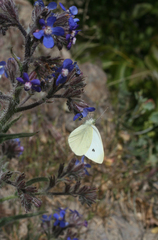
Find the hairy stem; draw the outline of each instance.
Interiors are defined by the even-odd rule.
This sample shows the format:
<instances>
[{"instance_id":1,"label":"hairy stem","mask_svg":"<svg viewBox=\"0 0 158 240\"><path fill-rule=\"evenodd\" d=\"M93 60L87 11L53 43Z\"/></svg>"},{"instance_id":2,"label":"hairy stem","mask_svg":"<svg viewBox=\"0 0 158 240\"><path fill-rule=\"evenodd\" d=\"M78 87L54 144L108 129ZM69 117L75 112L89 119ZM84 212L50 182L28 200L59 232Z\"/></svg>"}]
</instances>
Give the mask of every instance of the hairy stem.
<instances>
[{"instance_id":1,"label":"hairy stem","mask_svg":"<svg viewBox=\"0 0 158 240\"><path fill-rule=\"evenodd\" d=\"M20 112L28 110L38 106L44 103L45 101L45 99L41 99L40 101L34 103L27 106L22 107L18 107L16 110L17 113Z\"/></svg>"},{"instance_id":2,"label":"hairy stem","mask_svg":"<svg viewBox=\"0 0 158 240\"><path fill-rule=\"evenodd\" d=\"M21 32L26 39L27 33L20 23L17 25L18 28Z\"/></svg>"}]
</instances>

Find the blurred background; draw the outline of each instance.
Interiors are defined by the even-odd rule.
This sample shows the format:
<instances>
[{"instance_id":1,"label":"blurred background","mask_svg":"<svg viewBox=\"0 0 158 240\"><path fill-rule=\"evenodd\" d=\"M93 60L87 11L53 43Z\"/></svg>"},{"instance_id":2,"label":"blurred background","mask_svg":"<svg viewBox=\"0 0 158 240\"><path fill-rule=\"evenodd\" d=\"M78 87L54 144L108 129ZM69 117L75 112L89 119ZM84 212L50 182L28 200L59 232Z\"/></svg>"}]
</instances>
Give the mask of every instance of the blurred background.
<instances>
[{"instance_id":1,"label":"blurred background","mask_svg":"<svg viewBox=\"0 0 158 240\"><path fill-rule=\"evenodd\" d=\"M76 43L68 53L65 48L60 54L65 58L71 58L77 61L87 79L87 85L84 98L90 105L96 107L96 113L93 117L97 118L106 110L104 114L96 124L101 133L105 149L105 158L102 166L92 163L91 176L86 178L86 182L99 188L98 195L99 200L90 210L71 199L54 200L46 198L42 200L50 213L53 204L63 204L73 206L81 211L89 221L89 226L86 233L81 233L81 239L122 240L158 239L158 150L158 21L158 2L154 0L119 0L82 0L64 1L60 0L67 9L73 5L78 7L81 32L78 34ZM32 111L22 118L22 128L31 132L40 129L39 138L33 138L22 141L26 150L19 160L15 160L10 164L23 172L24 168L28 178L31 177L51 175L56 170L58 163L69 160L74 156L67 144L67 135L79 124L72 122L73 115L67 112L66 105L62 100ZM16 0L21 14L21 19L27 28L29 24L28 17L31 13L34 2L33 0ZM33 239L33 222L31 226L31 221L27 224L11 226L17 234L17 239ZM22 42L19 37L21 44L16 47L17 55L21 56ZM9 51L4 42L1 39L0 43L4 51ZM8 232L4 228L5 239L10 239ZM12 44L16 44L17 38L12 38ZM20 126L16 126L12 129L13 133ZM40 54L47 49L38 49ZM26 238L28 231L32 238ZM18 232L22 227L24 234ZM10 30L7 37L13 34ZM45 1L45 5L52 1ZM57 11L62 11L58 6Z\"/></svg>"}]
</instances>

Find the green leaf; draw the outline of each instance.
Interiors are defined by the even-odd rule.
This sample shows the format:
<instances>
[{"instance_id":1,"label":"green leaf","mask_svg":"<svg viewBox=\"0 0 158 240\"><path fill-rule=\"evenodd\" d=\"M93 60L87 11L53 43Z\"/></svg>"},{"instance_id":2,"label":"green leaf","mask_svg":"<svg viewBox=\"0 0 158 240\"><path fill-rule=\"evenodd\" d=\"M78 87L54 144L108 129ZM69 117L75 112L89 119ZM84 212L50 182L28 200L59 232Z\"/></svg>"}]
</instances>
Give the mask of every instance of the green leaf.
<instances>
[{"instance_id":1,"label":"green leaf","mask_svg":"<svg viewBox=\"0 0 158 240\"><path fill-rule=\"evenodd\" d=\"M152 4L146 3L139 3L141 4L137 4L134 9L132 14L133 18L137 19L140 18L147 13L151 11L153 7L152 8Z\"/></svg>"},{"instance_id":2,"label":"green leaf","mask_svg":"<svg viewBox=\"0 0 158 240\"><path fill-rule=\"evenodd\" d=\"M154 109L155 107L155 105L153 101L149 101L145 102L142 106L144 110L149 110L150 111Z\"/></svg>"},{"instance_id":3,"label":"green leaf","mask_svg":"<svg viewBox=\"0 0 158 240\"><path fill-rule=\"evenodd\" d=\"M157 161L157 156L153 154L151 154L150 158L149 156L149 161L153 167L155 167L157 163L158 159Z\"/></svg>"},{"instance_id":4,"label":"green leaf","mask_svg":"<svg viewBox=\"0 0 158 240\"><path fill-rule=\"evenodd\" d=\"M17 198L17 196L13 195L11 195L0 199L0 203L5 201Z\"/></svg>"},{"instance_id":5,"label":"green leaf","mask_svg":"<svg viewBox=\"0 0 158 240\"><path fill-rule=\"evenodd\" d=\"M156 46L152 46L151 51L150 49L150 54L145 57L145 62L149 69L156 71L158 71L158 48Z\"/></svg>"},{"instance_id":6,"label":"green leaf","mask_svg":"<svg viewBox=\"0 0 158 240\"><path fill-rule=\"evenodd\" d=\"M5 126L4 125L3 132L6 133L9 129L9 128L21 118L22 114L20 116L14 119L9 123Z\"/></svg>"},{"instance_id":7,"label":"green leaf","mask_svg":"<svg viewBox=\"0 0 158 240\"><path fill-rule=\"evenodd\" d=\"M115 61L104 61L102 64L102 68L105 69L107 69L113 65L117 65L119 63Z\"/></svg>"},{"instance_id":8,"label":"green leaf","mask_svg":"<svg viewBox=\"0 0 158 240\"><path fill-rule=\"evenodd\" d=\"M14 216L6 217L0 219L0 227L2 227L8 224L21 219L24 219L32 217L38 216L44 213L46 213L46 211L41 211L39 212L26 214L22 215L22 214Z\"/></svg>"},{"instance_id":9,"label":"green leaf","mask_svg":"<svg viewBox=\"0 0 158 240\"><path fill-rule=\"evenodd\" d=\"M38 182L47 182L50 180L48 178L44 177L36 177L38 178L34 178L26 182L26 186L28 186Z\"/></svg>"},{"instance_id":10,"label":"green leaf","mask_svg":"<svg viewBox=\"0 0 158 240\"><path fill-rule=\"evenodd\" d=\"M156 112L154 112L150 115L149 120L153 123L157 123L158 125L158 111Z\"/></svg>"},{"instance_id":11,"label":"green leaf","mask_svg":"<svg viewBox=\"0 0 158 240\"><path fill-rule=\"evenodd\" d=\"M0 133L0 143L1 143L7 140L19 138L28 137L35 136L33 135L37 134L37 132L35 133L24 133L10 134Z\"/></svg>"}]
</instances>

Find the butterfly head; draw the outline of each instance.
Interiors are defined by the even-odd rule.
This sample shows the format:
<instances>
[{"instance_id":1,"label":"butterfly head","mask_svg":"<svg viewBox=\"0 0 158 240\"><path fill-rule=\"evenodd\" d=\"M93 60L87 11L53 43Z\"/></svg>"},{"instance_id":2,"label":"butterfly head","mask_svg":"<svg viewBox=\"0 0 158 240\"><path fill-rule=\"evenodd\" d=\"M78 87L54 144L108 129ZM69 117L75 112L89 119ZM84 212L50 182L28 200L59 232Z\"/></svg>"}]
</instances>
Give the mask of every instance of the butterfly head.
<instances>
[{"instance_id":1,"label":"butterfly head","mask_svg":"<svg viewBox=\"0 0 158 240\"><path fill-rule=\"evenodd\" d=\"M86 120L85 124L86 124L90 125L95 124L95 120L92 118L88 120Z\"/></svg>"}]
</instances>

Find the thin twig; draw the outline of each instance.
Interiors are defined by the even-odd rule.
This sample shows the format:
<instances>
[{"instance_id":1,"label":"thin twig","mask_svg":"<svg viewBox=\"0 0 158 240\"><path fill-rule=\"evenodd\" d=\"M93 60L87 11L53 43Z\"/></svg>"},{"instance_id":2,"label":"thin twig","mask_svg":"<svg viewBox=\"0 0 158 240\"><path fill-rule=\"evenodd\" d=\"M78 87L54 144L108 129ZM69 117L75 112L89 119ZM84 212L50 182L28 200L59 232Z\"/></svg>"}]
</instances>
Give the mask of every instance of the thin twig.
<instances>
[{"instance_id":1,"label":"thin twig","mask_svg":"<svg viewBox=\"0 0 158 240\"><path fill-rule=\"evenodd\" d=\"M31 95L28 95L21 103L19 106L20 107L30 99Z\"/></svg>"}]
</instances>

